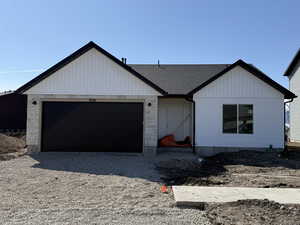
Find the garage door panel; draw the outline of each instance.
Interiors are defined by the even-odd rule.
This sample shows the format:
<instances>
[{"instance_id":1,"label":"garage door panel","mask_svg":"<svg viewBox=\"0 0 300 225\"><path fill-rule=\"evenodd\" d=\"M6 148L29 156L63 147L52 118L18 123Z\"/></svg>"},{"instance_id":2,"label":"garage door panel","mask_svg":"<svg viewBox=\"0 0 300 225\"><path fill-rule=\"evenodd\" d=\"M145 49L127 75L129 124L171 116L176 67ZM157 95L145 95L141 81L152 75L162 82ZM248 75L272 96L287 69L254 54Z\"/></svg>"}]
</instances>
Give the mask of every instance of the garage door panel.
<instances>
[{"instance_id":1,"label":"garage door panel","mask_svg":"<svg viewBox=\"0 0 300 225\"><path fill-rule=\"evenodd\" d=\"M141 152L143 139L143 103L137 103L95 102L96 103L84 102L44 102L43 107L42 151L98 151L121 152Z\"/></svg>"}]
</instances>

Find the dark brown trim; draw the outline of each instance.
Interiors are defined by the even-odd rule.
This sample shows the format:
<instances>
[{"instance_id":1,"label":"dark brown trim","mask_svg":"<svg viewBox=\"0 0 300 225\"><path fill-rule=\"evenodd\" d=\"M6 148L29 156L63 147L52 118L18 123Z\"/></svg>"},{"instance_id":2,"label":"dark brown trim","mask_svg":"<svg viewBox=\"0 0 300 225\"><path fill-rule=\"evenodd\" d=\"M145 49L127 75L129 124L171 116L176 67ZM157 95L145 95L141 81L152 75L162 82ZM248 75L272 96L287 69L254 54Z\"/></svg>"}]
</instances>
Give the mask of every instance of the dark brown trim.
<instances>
[{"instance_id":1,"label":"dark brown trim","mask_svg":"<svg viewBox=\"0 0 300 225\"><path fill-rule=\"evenodd\" d=\"M289 65L287 69L284 74L284 76L290 76L295 67L300 59L300 48Z\"/></svg>"},{"instance_id":2,"label":"dark brown trim","mask_svg":"<svg viewBox=\"0 0 300 225\"><path fill-rule=\"evenodd\" d=\"M246 70L252 74L277 90L283 94L286 99L296 98L297 96L293 93L276 82L274 81L262 72L255 67L249 64L248 64L241 60L238 60L238 61L229 66L222 71L217 74L196 88L187 94L190 96L194 95L197 92L201 89L217 79L223 75L237 66L239 66Z\"/></svg>"},{"instance_id":3,"label":"dark brown trim","mask_svg":"<svg viewBox=\"0 0 300 225\"><path fill-rule=\"evenodd\" d=\"M91 49L94 48L112 60L119 65L138 78L156 90L163 95L167 95L167 92L137 72L129 66L125 64L117 58L112 55L93 42L91 41L73 53L56 64L47 70L30 81L16 90L17 93L24 93L24 92L40 82L60 69L79 57Z\"/></svg>"}]
</instances>

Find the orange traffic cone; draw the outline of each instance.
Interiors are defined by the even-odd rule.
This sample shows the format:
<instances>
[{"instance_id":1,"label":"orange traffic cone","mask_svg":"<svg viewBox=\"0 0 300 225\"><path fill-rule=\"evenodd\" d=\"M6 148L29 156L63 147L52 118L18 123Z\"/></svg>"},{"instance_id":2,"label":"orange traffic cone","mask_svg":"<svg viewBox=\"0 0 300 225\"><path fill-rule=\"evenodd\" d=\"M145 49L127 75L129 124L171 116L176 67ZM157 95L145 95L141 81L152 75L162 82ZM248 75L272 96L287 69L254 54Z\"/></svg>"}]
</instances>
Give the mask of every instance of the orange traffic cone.
<instances>
[{"instance_id":1,"label":"orange traffic cone","mask_svg":"<svg viewBox=\"0 0 300 225\"><path fill-rule=\"evenodd\" d=\"M168 189L166 185L162 185L161 188L160 188L162 193L168 193Z\"/></svg>"}]
</instances>

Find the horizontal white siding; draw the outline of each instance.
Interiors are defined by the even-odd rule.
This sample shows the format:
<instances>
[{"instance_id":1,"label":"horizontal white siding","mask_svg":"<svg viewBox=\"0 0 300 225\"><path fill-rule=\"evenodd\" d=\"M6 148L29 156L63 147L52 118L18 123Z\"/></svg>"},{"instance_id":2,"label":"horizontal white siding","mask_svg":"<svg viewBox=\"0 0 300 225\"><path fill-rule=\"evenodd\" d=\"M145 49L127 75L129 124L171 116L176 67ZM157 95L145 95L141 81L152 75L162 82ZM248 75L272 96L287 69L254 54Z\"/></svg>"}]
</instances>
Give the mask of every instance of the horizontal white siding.
<instances>
[{"instance_id":1,"label":"horizontal white siding","mask_svg":"<svg viewBox=\"0 0 300 225\"><path fill-rule=\"evenodd\" d=\"M24 93L29 94L60 94L67 95L65 94L76 95L160 95L160 93L130 73L119 65L114 62L106 56L94 49L93 48L72 62L48 77Z\"/></svg>"},{"instance_id":2,"label":"horizontal white siding","mask_svg":"<svg viewBox=\"0 0 300 225\"><path fill-rule=\"evenodd\" d=\"M159 138L163 137L170 134L174 134L176 140L183 140L187 136L192 136L192 106L191 102L189 102L183 99L177 99L170 98L166 99L159 99L158 106Z\"/></svg>"},{"instance_id":3,"label":"horizontal white siding","mask_svg":"<svg viewBox=\"0 0 300 225\"><path fill-rule=\"evenodd\" d=\"M290 86L290 91L292 92L299 97L294 99L292 103L290 103L290 139L293 141L300 142L300 63L299 61L298 64L295 68L294 73L290 78L289 84Z\"/></svg>"},{"instance_id":4,"label":"horizontal white siding","mask_svg":"<svg viewBox=\"0 0 300 225\"><path fill-rule=\"evenodd\" d=\"M195 94L194 99L196 103L196 146L219 147L232 147L267 148L270 144L275 148L283 148L284 144L284 131L283 127L284 113L284 96L279 92L240 67L236 67ZM223 134L222 130L223 124L223 104L253 104L254 134Z\"/></svg>"}]
</instances>

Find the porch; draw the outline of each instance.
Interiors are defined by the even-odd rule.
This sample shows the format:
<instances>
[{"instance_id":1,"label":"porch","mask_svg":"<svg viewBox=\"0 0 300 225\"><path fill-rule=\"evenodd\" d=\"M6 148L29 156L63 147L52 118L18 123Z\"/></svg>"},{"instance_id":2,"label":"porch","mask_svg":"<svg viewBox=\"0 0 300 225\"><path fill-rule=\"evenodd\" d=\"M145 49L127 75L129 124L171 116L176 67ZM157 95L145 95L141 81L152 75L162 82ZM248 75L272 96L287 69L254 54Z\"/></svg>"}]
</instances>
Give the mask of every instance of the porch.
<instances>
[{"instance_id":1,"label":"porch","mask_svg":"<svg viewBox=\"0 0 300 225\"><path fill-rule=\"evenodd\" d=\"M158 146L157 153L172 152L188 152L192 153L193 151L193 122L193 105L192 101L190 101L183 97L160 97L158 100ZM160 140L169 135L173 135L174 139L174 144L178 143L178 146L172 145L162 145ZM184 140L189 140L189 147L187 144L183 144Z\"/></svg>"}]
</instances>

